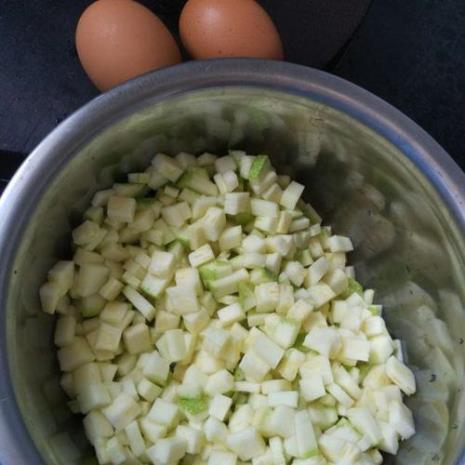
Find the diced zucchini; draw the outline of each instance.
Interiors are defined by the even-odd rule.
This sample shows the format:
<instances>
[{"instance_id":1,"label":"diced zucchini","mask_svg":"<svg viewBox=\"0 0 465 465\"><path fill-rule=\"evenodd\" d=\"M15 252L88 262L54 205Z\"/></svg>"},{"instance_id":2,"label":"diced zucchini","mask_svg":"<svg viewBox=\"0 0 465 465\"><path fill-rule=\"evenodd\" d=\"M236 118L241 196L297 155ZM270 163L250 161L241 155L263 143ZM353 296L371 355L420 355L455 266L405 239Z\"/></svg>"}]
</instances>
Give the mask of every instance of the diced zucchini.
<instances>
[{"instance_id":1,"label":"diced zucchini","mask_svg":"<svg viewBox=\"0 0 465 465\"><path fill-rule=\"evenodd\" d=\"M264 173L266 169L269 165L269 160L268 156L264 155L260 155L256 157L255 157L250 168L248 175L248 179L251 181L258 179Z\"/></svg>"},{"instance_id":2,"label":"diced zucchini","mask_svg":"<svg viewBox=\"0 0 465 465\"><path fill-rule=\"evenodd\" d=\"M208 173L206 169L197 167L192 167L187 169L177 183L178 187L184 188L188 188L200 194L210 196L214 196L218 194L218 190L215 184L211 181L210 181Z\"/></svg>"},{"instance_id":3,"label":"diced zucchini","mask_svg":"<svg viewBox=\"0 0 465 465\"><path fill-rule=\"evenodd\" d=\"M208 398L203 396L196 398L187 398L183 397L178 399L178 404L182 410L186 411L192 415L196 415L205 411L208 409Z\"/></svg>"},{"instance_id":4,"label":"diced zucchini","mask_svg":"<svg viewBox=\"0 0 465 465\"><path fill-rule=\"evenodd\" d=\"M61 372L60 385L72 401L67 403L72 412L84 414L84 429L96 452L97 463L175 465L272 465L381 464L381 451L397 454L400 440L410 438L415 431L412 413L403 402L402 395L416 392L415 376L403 362L400 340L392 340L371 289L363 289L345 255L354 249L350 238L333 232L301 197L305 187L286 175L277 175L266 155L250 156L237 149L222 157L206 152L198 157L184 151L173 157L158 152L147 170L128 174L128 179L95 194L90 207L84 213L84 222L73 230L74 260L60 261L50 270L39 294L44 313L59 313L54 335ZM431 298L411 313L410 321L398 323L399 337L407 331L418 333L419 353L435 372L418 373L417 383L441 376L452 386L457 377L447 357L453 346L445 324L437 318ZM207 107L207 131L215 138L229 135L231 144L240 143L242 124L252 122L260 131L270 125L283 126L280 115L267 116L251 101L251 109L225 114L218 104ZM441 439L446 434L445 381L436 381L439 387L422 389L413 405L423 420L441 416ZM78 458L68 436L56 435L53 447L71 451L71 462ZM59 395L54 379L47 379L43 389L50 402ZM209 140L196 138L192 151L203 150ZM26 332L26 337L43 339L48 331ZM411 443L419 450L426 442L419 435ZM60 406L56 411L57 422L67 418ZM299 137L309 140L314 136L301 128ZM166 136L157 137L156 146L166 146Z\"/></svg>"}]
</instances>

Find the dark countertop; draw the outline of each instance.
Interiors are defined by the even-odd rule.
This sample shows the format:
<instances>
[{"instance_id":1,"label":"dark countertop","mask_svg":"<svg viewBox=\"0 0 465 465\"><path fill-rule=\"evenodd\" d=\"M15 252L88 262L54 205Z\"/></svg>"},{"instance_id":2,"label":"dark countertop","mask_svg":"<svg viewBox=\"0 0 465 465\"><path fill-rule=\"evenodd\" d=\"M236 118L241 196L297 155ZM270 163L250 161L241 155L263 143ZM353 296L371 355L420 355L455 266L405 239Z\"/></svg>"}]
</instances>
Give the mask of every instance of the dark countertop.
<instances>
[{"instance_id":1,"label":"dark countertop","mask_svg":"<svg viewBox=\"0 0 465 465\"><path fill-rule=\"evenodd\" d=\"M335 66L333 72L369 90L398 108L430 133L449 153L461 167L465 169L465 66L465 0L375 0L368 13L343 56Z\"/></svg>"},{"instance_id":2,"label":"dark countertop","mask_svg":"<svg viewBox=\"0 0 465 465\"><path fill-rule=\"evenodd\" d=\"M275 21L283 39L288 60L328 70L364 87L394 105L417 122L436 138L464 169L465 153L462 144L465 134L465 115L461 109L465 99L465 2L460 0L374 0L366 12L371 0L260 0ZM98 94L80 67L74 47L74 28L80 13L91 0L74 0L70 2L57 2L53 0L29 0L27 9L15 0L0 0L0 36L3 40L0 55L2 66L0 77L0 184L10 178L20 162L53 127L80 106ZM162 17L172 31L176 32L177 17L184 0L142 0L145 4Z\"/></svg>"}]
</instances>

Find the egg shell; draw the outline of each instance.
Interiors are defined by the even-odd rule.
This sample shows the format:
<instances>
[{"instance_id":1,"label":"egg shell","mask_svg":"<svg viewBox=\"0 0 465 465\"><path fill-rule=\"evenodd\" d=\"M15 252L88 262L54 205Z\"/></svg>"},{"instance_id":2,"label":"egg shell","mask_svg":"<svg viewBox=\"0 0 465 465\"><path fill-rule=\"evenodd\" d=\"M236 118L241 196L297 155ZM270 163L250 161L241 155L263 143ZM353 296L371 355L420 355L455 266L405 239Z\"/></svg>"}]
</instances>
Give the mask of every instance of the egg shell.
<instances>
[{"instance_id":1,"label":"egg shell","mask_svg":"<svg viewBox=\"0 0 465 465\"><path fill-rule=\"evenodd\" d=\"M82 65L89 77L100 90L106 90L129 79L158 68L179 63L181 59L180 51L172 35L160 19L148 9L142 5L131 0L98 0L90 5L84 12L79 20L76 31L76 48Z\"/></svg>"},{"instance_id":2,"label":"egg shell","mask_svg":"<svg viewBox=\"0 0 465 465\"><path fill-rule=\"evenodd\" d=\"M179 27L182 41L186 49L193 58L200 59L219 57L252 57L274 59L283 59L283 46L278 32L272 20L265 10L255 0L188 0L181 13Z\"/></svg>"}]
</instances>

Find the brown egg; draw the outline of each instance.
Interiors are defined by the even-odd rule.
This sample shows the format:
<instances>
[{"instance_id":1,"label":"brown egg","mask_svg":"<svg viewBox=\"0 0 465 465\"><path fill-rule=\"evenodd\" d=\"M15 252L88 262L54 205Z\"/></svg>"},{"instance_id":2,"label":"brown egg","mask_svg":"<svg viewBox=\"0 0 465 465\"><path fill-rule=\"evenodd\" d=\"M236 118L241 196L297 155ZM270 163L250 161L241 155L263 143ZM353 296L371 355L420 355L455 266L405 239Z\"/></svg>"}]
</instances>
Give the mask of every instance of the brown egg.
<instances>
[{"instance_id":1,"label":"brown egg","mask_svg":"<svg viewBox=\"0 0 465 465\"><path fill-rule=\"evenodd\" d=\"M79 20L76 31L76 48L82 65L89 77L100 90L106 90L129 79L157 68L175 64L181 62L181 55L178 47L173 37L161 20L144 6L131 0L98 0L90 5L84 12Z\"/></svg>"},{"instance_id":2,"label":"brown egg","mask_svg":"<svg viewBox=\"0 0 465 465\"><path fill-rule=\"evenodd\" d=\"M271 19L264 9L254 0L188 0L182 11L179 23L182 42L192 57L199 59L218 57L251 57L277 59L283 59L283 47L277 30Z\"/></svg>"}]
</instances>

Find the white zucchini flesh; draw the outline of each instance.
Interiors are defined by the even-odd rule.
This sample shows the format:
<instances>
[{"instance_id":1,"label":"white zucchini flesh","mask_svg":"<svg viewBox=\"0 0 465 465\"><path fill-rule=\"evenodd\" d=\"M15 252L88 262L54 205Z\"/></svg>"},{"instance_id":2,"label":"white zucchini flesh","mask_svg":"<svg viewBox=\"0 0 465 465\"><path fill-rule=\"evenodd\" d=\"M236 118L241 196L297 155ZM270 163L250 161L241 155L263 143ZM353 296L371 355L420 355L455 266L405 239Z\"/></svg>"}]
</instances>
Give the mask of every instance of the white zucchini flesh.
<instances>
[{"instance_id":1,"label":"white zucchini flesh","mask_svg":"<svg viewBox=\"0 0 465 465\"><path fill-rule=\"evenodd\" d=\"M100 464L145 463L174 465L185 458L196 464L221 465L324 465L328 463L381 464L380 450L396 455L401 441L415 434L414 418L401 397L416 392L415 376L403 362L400 341L391 339L371 289L362 290L345 255L354 249L350 238L335 234L302 199L304 185L277 174L266 155L251 156L237 150L221 157L206 153L197 158L184 152L173 158L159 153L145 172L129 173L127 184L120 183L96 194L82 224L73 231L74 259L55 263L39 292L43 311L58 316L54 338L63 375L60 382L70 399L72 410L84 414L84 428ZM416 313L418 321L431 316L425 309ZM445 331L438 322L437 334Z\"/></svg>"}]
</instances>

